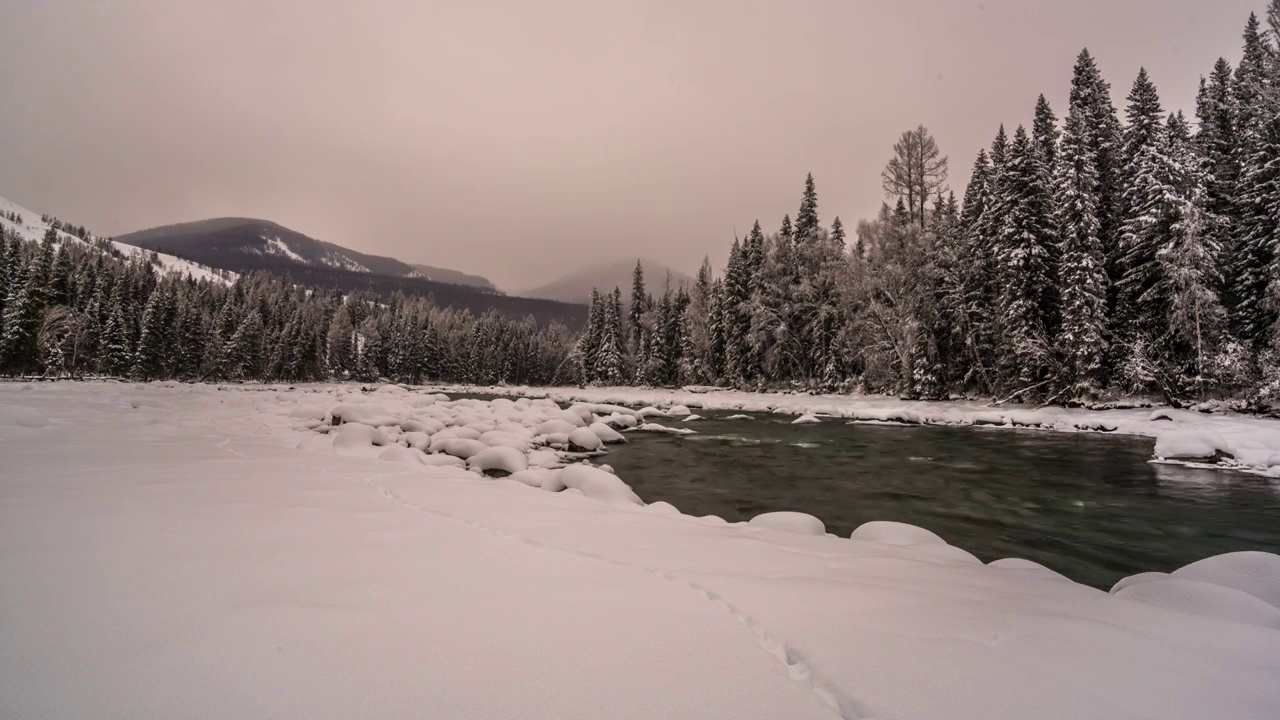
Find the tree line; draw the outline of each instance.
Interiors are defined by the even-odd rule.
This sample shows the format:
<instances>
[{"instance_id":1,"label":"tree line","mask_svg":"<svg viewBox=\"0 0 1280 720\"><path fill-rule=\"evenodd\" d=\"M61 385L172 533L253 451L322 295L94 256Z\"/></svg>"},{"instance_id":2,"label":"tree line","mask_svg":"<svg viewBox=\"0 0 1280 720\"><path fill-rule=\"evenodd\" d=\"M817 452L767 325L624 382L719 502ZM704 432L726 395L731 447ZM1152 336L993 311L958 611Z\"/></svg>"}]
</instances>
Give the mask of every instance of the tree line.
<instances>
[{"instance_id":1,"label":"tree line","mask_svg":"<svg viewBox=\"0 0 1280 720\"><path fill-rule=\"evenodd\" d=\"M1065 120L1061 123L1043 95L1036 101L1029 131L1020 124L1010 136L1001 125L989 150L979 151L962 203L946 187L948 163L924 126L902 134L881 177L888 202L875 219L860 222L850 244L839 217L827 229L819 223L814 179L809 175L795 220L785 216L777 232L765 235L758 221L746 237L734 240L723 277L715 278L706 260L691 291L667 289L655 300L638 266L625 318L618 289L593 297L587 328L574 348L572 367L582 383L703 384L890 392L923 399L975 394L1049 402L1089 402L1136 394L1157 394L1174 403L1229 396L1272 404L1280 395L1280 0L1271 0L1267 28L1252 14L1245 27L1242 59L1234 68L1222 58L1200 82L1194 123L1181 112L1166 112L1145 68L1132 83L1122 121L1095 59L1085 50L1077 57Z\"/></svg>"},{"instance_id":2,"label":"tree line","mask_svg":"<svg viewBox=\"0 0 1280 720\"><path fill-rule=\"evenodd\" d=\"M298 382L340 379L418 383L427 380L483 384L501 383L552 384L565 381L571 374L565 363L575 335L565 326L555 321L541 328L532 317L515 321L493 311L476 317L470 311L438 306L432 297L396 295L384 302L374 293L305 288L270 273L248 273L229 285L178 273L160 274L154 254L126 257L111 245L76 228L74 237L60 234L53 224L39 243L25 241L14 231L5 232L0 249L0 373L15 376L73 377L104 376L142 380L170 379Z\"/></svg>"}]
</instances>

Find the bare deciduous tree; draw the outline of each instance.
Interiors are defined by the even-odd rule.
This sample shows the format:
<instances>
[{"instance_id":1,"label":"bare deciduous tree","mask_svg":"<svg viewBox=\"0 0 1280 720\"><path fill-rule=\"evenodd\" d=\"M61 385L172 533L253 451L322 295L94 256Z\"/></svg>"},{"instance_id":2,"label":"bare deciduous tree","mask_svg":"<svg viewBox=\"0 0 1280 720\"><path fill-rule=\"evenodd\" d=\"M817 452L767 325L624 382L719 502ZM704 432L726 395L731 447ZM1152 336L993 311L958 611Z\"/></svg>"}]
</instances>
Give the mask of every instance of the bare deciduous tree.
<instances>
[{"instance_id":1,"label":"bare deciduous tree","mask_svg":"<svg viewBox=\"0 0 1280 720\"><path fill-rule=\"evenodd\" d=\"M882 186L887 196L903 199L909 211L910 220L922 226L926 217L926 205L929 199L937 194L945 185L948 173L948 158L942 155L934 139L925 126L921 125L916 128L904 132L894 146L894 156L889 162L882 173Z\"/></svg>"}]
</instances>

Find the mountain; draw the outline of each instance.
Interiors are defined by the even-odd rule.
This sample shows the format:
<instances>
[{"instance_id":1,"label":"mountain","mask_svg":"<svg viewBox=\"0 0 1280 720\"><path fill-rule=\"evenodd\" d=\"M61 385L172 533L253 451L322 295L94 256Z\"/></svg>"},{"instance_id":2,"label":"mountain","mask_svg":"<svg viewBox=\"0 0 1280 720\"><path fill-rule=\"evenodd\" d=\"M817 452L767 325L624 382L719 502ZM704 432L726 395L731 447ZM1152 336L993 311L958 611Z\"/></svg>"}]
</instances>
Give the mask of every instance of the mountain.
<instances>
[{"instance_id":1,"label":"mountain","mask_svg":"<svg viewBox=\"0 0 1280 720\"><path fill-rule=\"evenodd\" d=\"M638 259L642 266L647 290L656 296L662 293L666 276L670 273L672 290L680 286L692 287L695 281L690 277L650 259L632 257L579 269L545 285L522 292L523 296L565 302L584 303L590 300L592 288L597 288L603 292L617 287L621 289L624 300L629 301L633 272Z\"/></svg>"},{"instance_id":2,"label":"mountain","mask_svg":"<svg viewBox=\"0 0 1280 720\"><path fill-rule=\"evenodd\" d=\"M203 279L226 284L234 282L238 277L237 273L217 269L168 254L149 251L117 241L109 241L93 236L82 227L78 228L62 223L51 216L36 213L0 196L0 228L14 232L27 241L41 242L50 227L54 225L60 243L95 243L105 252L121 258L145 254L161 273L183 273L198 280Z\"/></svg>"},{"instance_id":3,"label":"mountain","mask_svg":"<svg viewBox=\"0 0 1280 720\"><path fill-rule=\"evenodd\" d=\"M265 271L285 275L300 285L335 288L344 291L370 291L386 299L397 292L434 296L439 305L469 310L478 315L492 309L510 317L534 316L541 324L555 320L577 328L587 312L583 305L504 295L488 279L430 266L414 266L393 258L360 253L332 243L320 241L270 221L246 218L218 218L149 229L120 236L118 242L166 253L198 263L238 273Z\"/></svg>"},{"instance_id":4,"label":"mountain","mask_svg":"<svg viewBox=\"0 0 1280 720\"><path fill-rule=\"evenodd\" d=\"M459 271L435 267L429 265L413 263L412 267L423 277L440 282L469 286L491 291L497 291L496 286L485 277L463 273Z\"/></svg>"},{"instance_id":5,"label":"mountain","mask_svg":"<svg viewBox=\"0 0 1280 720\"><path fill-rule=\"evenodd\" d=\"M279 272L299 266L333 269L401 277L413 276L416 272L413 266L393 258L364 254L330 243L317 240L269 221L245 218L216 218L206 220L159 227L127 234L116 238L119 242L149 249L164 251L209 265L243 273L261 270Z\"/></svg>"}]
</instances>

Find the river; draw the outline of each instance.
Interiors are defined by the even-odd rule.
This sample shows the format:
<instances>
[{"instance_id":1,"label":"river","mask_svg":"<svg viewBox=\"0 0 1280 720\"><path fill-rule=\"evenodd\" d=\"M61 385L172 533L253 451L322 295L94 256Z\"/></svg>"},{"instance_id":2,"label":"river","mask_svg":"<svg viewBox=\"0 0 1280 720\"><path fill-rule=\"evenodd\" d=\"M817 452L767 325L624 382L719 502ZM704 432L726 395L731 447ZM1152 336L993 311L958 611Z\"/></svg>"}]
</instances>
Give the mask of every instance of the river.
<instances>
[{"instance_id":1,"label":"river","mask_svg":"<svg viewBox=\"0 0 1280 720\"><path fill-rule=\"evenodd\" d=\"M730 521L747 520L763 511L798 510L821 517L829 532L846 536L863 521L894 520L925 527L987 562L1008 556L1035 560L1079 582L1106 589L1122 577L1145 570L1168 571L1204 557L1237 550L1280 552L1280 491L1272 480L1249 474L1149 463L1154 441L1144 438L984 428L885 426L831 420L815 425L791 425L791 417L754 413L751 420L726 420L727 412L700 412L706 419L689 423L660 419L665 425L695 428L699 434L679 437L646 433L628 433L629 445L614 446L603 459L648 502L666 500L688 515L714 514Z\"/></svg>"}]
</instances>

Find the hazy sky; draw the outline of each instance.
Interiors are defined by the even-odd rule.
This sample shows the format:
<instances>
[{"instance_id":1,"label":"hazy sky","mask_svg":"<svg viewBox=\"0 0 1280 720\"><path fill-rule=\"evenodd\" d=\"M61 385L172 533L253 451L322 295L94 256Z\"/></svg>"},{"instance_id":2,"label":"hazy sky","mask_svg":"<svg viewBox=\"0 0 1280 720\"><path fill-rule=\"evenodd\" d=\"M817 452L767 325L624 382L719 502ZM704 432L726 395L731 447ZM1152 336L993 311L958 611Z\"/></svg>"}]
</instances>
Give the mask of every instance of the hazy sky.
<instances>
[{"instance_id":1,"label":"hazy sky","mask_svg":"<svg viewBox=\"0 0 1280 720\"><path fill-rule=\"evenodd\" d=\"M1073 2L852 0L820 2L542 0L445 3L401 0L338 3L312 0L0 0L0 195L107 235L219 215L258 216L355 249L485 274L506 289L521 290L549 279L565 267L639 253L691 272L705 253L721 265L732 237L758 216L769 230L797 208L805 172L815 174L823 223L838 214L849 224L874 213L882 199L878 176L900 131L924 122L952 160L952 187L961 195L974 156L1001 123L1029 125L1037 93L1044 92L1062 117L1074 58L1084 45L1094 52L1120 106L1140 65L1146 64L1168 108L1192 109L1197 80L1220 55L1236 63L1246 15L1265 10L1265 0L1077 0Z\"/></svg>"}]
</instances>

